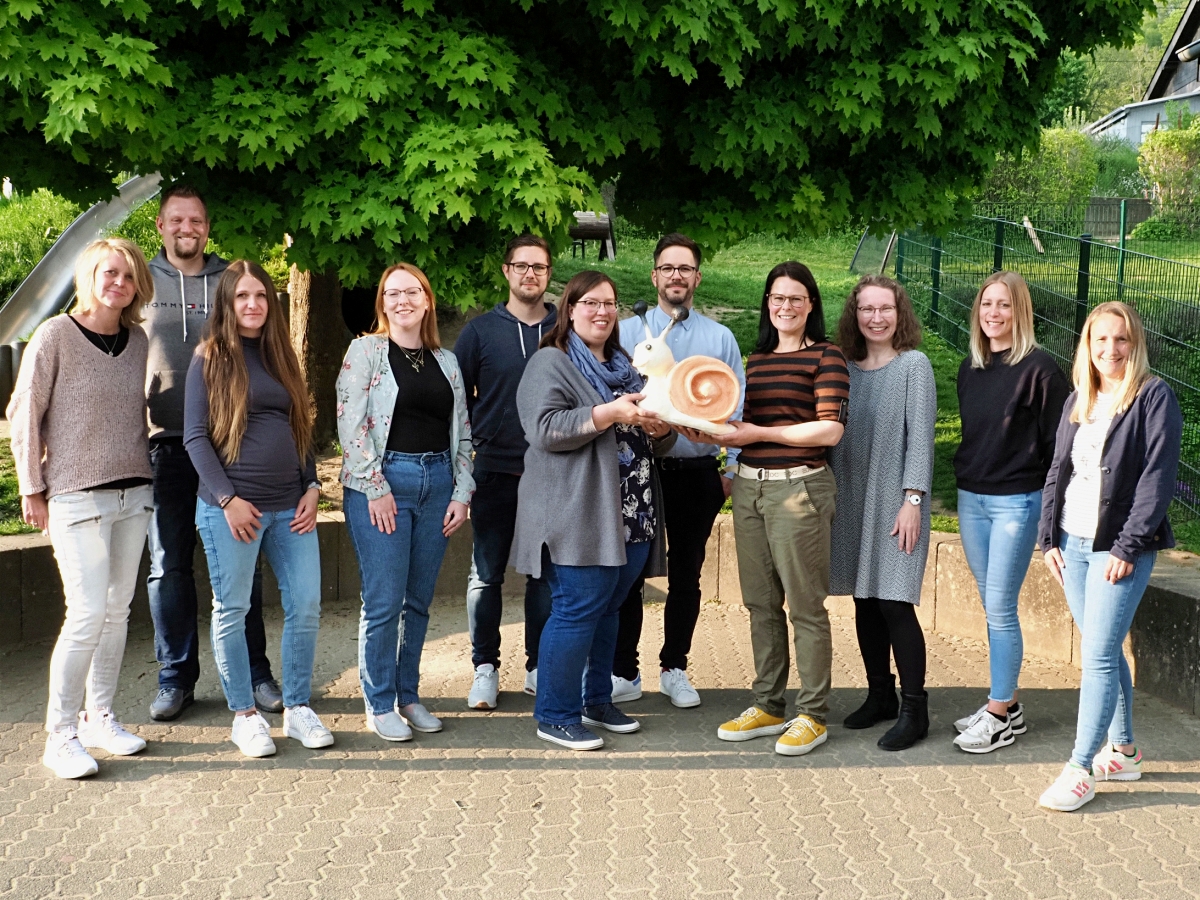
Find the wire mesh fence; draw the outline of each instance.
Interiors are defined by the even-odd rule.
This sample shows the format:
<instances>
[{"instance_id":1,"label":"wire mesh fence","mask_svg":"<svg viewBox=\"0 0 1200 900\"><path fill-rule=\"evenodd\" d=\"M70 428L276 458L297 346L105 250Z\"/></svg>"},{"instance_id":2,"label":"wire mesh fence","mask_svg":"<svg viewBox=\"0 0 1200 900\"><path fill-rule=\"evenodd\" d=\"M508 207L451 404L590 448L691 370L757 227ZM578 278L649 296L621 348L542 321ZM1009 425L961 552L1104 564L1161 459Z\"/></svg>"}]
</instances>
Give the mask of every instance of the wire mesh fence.
<instances>
[{"instance_id":1,"label":"wire mesh fence","mask_svg":"<svg viewBox=\"0 0 1200 900\"><path fill-rule=\"evenodd\" d=\"M1200 518L1200 265L1152 256L1096 240L1090 234L1069 235L996 218L976 217L941 239L914 229L898 235L891 268L910 293L924 324L961 352L968 351L970 311L980 284L990 273L1003 269L1019 271L1028 283L1033 301L1037 339L1069 376L1080 332L1089 311L1102 302L1121 299L1138 309L1146 329L1151 369L1174 389L1182 408L1184 421L1182 457L1176 493L1177 516Z\"/></svg>"}]
</instances>

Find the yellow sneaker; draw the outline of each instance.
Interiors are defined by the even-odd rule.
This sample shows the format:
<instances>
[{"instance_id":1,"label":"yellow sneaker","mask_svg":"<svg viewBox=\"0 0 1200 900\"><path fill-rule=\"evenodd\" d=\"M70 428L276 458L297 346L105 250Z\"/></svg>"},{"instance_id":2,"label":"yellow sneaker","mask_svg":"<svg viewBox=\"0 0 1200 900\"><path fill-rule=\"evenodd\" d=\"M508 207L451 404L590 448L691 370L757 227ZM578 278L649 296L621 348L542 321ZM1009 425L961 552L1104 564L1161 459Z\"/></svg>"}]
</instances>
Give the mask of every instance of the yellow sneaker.
<instances>
[{"instance_id":1,"label":"yellow sneaker","mask_svg":"<svg viewBox=\"0 0 1200 900\"><path fill-rule=\"evenodd\" d=\"M787 727L783 718L772 716L757 708L752 706L735 719L725 723L718 728L718 738L728 741L744 741L763 736L781 734Z\"/></svg>"},{"instance_id":2,"label":"yellow sneaker","mask_svg":"<svg viewBox=\"0 0 1200 900\"><path fill-rule=\"evenodd\" d=\"M781 755L796 756L805 755L827 740L827 731L826 726L805 715L801 715L787 723L786 730L775 744L775 751Z\"/></svg>"}]
</instances>

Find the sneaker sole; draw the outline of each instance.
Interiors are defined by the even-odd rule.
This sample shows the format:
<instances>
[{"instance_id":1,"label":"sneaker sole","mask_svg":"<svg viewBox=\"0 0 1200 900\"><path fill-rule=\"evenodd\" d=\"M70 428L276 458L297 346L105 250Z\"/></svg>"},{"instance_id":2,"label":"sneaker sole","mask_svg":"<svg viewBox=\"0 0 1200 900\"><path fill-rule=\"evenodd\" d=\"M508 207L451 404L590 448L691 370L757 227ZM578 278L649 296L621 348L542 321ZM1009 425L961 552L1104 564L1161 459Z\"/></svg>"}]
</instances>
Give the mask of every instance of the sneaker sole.
<instances>
[{"instance_id":1,"label":"sneaker sole","mask_svg":"<svg viewBox=\"0 0 1200 900\"><path fill-rule=\"evenodd\" d=\"M1053 805L1045 803L1039 800L1039 805L1043 808L1056 811L1067 812L1074 811L1078 809L1095 798L1095 791L1093 790L1085 795L1077 801L1070 805Z\"/></svg>"},{"instance_id":2,"label":"sneaker sole","mask_svg":"<svg viewBox=\"0 0 1200 900\"><path fill-rule=\"evenodd\" d=\"M718 729L717 735L719 739L734 742L740 742L766 736L778 736L787 730L786 722L776 726L766 726L746 731L727 731L723 729Z\"/></svg>"},{"instance_id":3,"label":"sneaker sole","mask_svg":"<svg viewBox=\"0 0 1200 900\"><path fill-rule=\"evenodd\" d=\"M580 751L587 751L600 749L605 745L601 738L597 737L595 743L590 742L584 743L567 741L544 733L538 730L537 737L543 740L563 747L571 750Z\"/></svg>"},{"instance_id":4,"label":"sneaker sole","mask_svg":"<svg viewBox=\"0 0 1200 900\"><path fill-rule=\"evenodd\" d=\"M673 706L680 708L693 708L701 705L701 700L698 696L694 701L679 701L672 695L665 691L659 691L669 699Z\"/></svg>"},{"instance_id":5,"label":"sneaker sole","mask_svg":"<svg viewBox=\"0 0 1200 900\"><path fill-rule=\"evenodd\" d=\"M120 751L111 749L99 743L95 743L86 741L81 737L80 742L85 749L98 749L103 750L111 755L123 757L135 755L145 749L147 745L143 739L140 746L135 749L124 750Z\"/></svg>"},{"instance_id":6,"label":"sneaker sole","mask_svg":"<svg viewBox=\"0 0 1200 900\"><path fill-rule=\"evenodd\" d=\"M64 774L44 759L42 761L43 766L52 772L57 778L65 780L75 780L91 776L98 773L98 765L93 762L92 766L88 767L86 771L82 771L77 774Z\"/></svg>"},{"instance_id":7,"label":"sneaker sole","mask_svg":"<svg viewBox=\"0 0 1200 900\"><path fill-rule=\"evenodd\" d=\"M416 725L410 720L406 720L406 724L414 731L425 734L430 734L442 732L444 726L440 725L436 727L420 727Z\"/></svg>"},{"instance_id":8,"label":"sneaker sole","mask_svg":"<svg viewBox=\"0 0 1200 900\"><path fill-rule=\"evenodd\" d=\"M497 702L493 702L489 704L487 700L479 700L472 704L468 699L468 708L476 710L486 710L484 711L494 710L497 706Z\"/></svg>"},{"instance_id":9,"label":"sneaker sole","mask_svg":"<svg viewBox=\"0 0 1200 900\"><path fill-rule=\"evenodd\" d=\"M368 731L378 736L385 741L394 742L407 742L413 740L411 733L407 736L390 736L382 734L376 730L370 722L368 722L367 727Z\"/></svg>"},{"instance_id":10,"label":"sneaker sole","mask_svg":"<svg viewBox=\"0 0 1200 900\"><path fill-rule=\"evenodd\" d=\"M1007 739L1001 738L996 742L987 746L967 747L957 741L954 742L957 747L967 753L980 754L988 753L1003 747L1009 746L1015 743L1015 738L1011 734Z\"/></svg>"},{"instance_id":11,"label":"sneaker sole","mask_svg":"<svg viewBox=\"0 0 1200 900\"><path fill-rule=\"evenodd\" d=\"M178 711L170 715L157 715L151 710L149 714L152 721L173 721L179 718L187 708L194 704L194 695L189 694L182 704Z\"/></svg>"},{"instance_id":12,"label":"sneaker sole","mask_svg":"<svg viewBox=\"0 0 1200 900\"><path fill-rule=\"evenodd\" d=\"M1097 774L1093 768L1093 776L1097 782L1104 781L1116 781L1129 782L1139 780L1142 776L1142 771L1129 772L1111 775Z\"/></svg>"},{"instance_id":13,"label":"sneaker sole","mask_svg":"<svg viewBox=\"0 0 1200 900\"><path fill-rule=\"evenodd\" d=\"M640 722L635 721L628 725L615 726L607 724L599 720L595 720L586 716L582 716L582 722L586 725L602 728L610 732L622 734L637 732L640 728Z\"/></svg>"},{"instance_id":14,"label":"sneaker sole","mask_svg":"<svg viewBox=\"0 0 1200 900\"><path fill-rule=\"evenodd\" d=\"M796 746L792 745L782 745L777 742L775 748L775 752L780 755L789 756L800 756L805 755L826 742L828 734L827 730L808 744Z\"/></svg>"},{"instance_id":15,"label":"sneaker sole","mask_svg":"<svg viewBox=\"0 0 1200 900\"><path fill-rule=\"evenodd\" d=\"M273 746L267 751L262 753L250 752L235 743L235 745L243 755L248 758L265 758L273 756L277 753L277 747Z\"/></svg>"},{"instance_id":16,"label":"sneaker sole","mask_svg":"<svg viewBox=\"0 0 1200 900\"><path fill-rule=\"evenodd\" d=\"M642 689L637 691L623 694L618 694L614 693L611 698L611 702L614 703L632 702L641 699L643 695Z\"/></svg>"},{"instance_id":17,"label":"sneaker sole","mask_svg":"<svg viewBox=\"0 0 1200 900\"><path fill-rule=\"evenodd\" d=\"M311 742L303 737L291 733L285 729L284 734L286 738L292 739L300 741L305 748L310 749L319 749L331 746L335 743L334 735L330 734L321 737L314 742Z\"/></svg>"}]
</instances>

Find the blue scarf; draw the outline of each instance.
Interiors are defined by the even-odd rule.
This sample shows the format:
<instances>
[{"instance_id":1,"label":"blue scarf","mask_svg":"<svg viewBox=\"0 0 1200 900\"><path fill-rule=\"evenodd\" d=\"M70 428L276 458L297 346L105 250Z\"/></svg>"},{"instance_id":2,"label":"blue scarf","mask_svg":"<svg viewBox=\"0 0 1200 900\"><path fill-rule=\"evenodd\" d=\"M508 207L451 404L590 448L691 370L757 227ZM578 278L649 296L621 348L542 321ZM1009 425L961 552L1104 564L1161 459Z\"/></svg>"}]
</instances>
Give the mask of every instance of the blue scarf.
<instances>
[{"instance_id":1,"label":"blue scarf","mask_svg":"<svg viewBox=\"0 0 1200 900\"><path fill-rule=\"evenodd\" d=\"M620 389L622 393L639 392L645 384L642 377L632 366L629 357L618 349L607 362L601 363L592 353L576 332L570 330L567 353L571 361L605 401L615 400L615 390Z\"/></svg>"}]
</instances>

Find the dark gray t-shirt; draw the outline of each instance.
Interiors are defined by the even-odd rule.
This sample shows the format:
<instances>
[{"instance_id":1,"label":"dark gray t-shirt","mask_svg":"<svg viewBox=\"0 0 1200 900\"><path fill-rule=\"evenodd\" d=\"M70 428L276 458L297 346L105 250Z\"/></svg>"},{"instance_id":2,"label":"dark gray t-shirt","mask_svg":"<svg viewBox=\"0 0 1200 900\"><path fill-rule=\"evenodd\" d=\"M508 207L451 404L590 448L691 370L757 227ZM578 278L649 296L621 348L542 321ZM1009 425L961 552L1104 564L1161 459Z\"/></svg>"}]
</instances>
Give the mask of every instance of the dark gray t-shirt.
<instances>
[{"instance_id":1,"label":"dark gray t-shirt","mask_svg":"<svg viewBox=\"0 0 1200 900\"><path fill-rule=\"evenodd\" d=\"M316 481L315 460L310 453L302 468L289 423L290 397L283 385L267 372L260 354L260 339L241 338L249 378L248 420L237 461L225 466L209 438L209 411L208 390L203 376L204 360L199 354L192 357L186 381L184 436L185 447L199 475L199 497L209 504L217 506L228 497L236 495L252 503L262 512L290 510L297 505L308 484Z\"/></svg>"}]
</instances>

